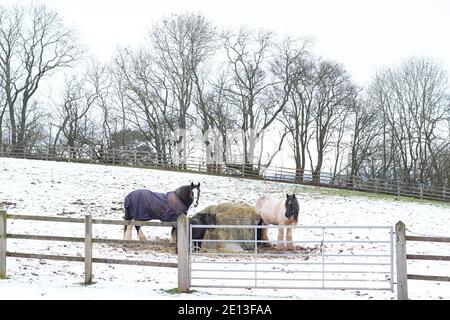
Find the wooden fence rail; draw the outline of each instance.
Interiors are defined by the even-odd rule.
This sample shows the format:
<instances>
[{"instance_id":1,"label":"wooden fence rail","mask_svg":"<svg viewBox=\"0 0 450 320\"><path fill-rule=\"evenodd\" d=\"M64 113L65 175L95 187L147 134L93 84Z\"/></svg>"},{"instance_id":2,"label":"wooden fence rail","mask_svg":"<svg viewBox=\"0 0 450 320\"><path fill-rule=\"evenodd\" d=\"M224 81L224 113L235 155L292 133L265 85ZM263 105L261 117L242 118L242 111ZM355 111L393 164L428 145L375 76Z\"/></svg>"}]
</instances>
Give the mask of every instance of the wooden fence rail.
<instances>
[{"instance_id":1,"label":"wooden fence rail","mask_svg":"<svg viewBox=\"0 0 450 320\"><path fill-rule=\"evenodd\" d=\"M92 219L92 216L86 215L84 219L80 218L56 217L29 215L7 214L7 211L0 211L0 278L6 278L6 257L50 260L57 261L85 262L85 284L92 284L92 263L100 263L141 266L178 268L180 272L178 285L180 292L186 292L186 282L188 286L188 267L185 263L188 259L188 252L189 242L186 221L188 225L188 219L182 215L178 221L173 223L167 222L129 221L98 219ZM144 261L121 259L99 258L93 257L92 252L93 244L109 244L132 245L160 245L172 247L177 246L173 243L167 243L156 241L139 241L112 239L94 238L92 232L92 224L119 225L132 225L162 227L172 227L177 226L178 238L186 242L181 244L178 240L178 263L155 261ZM85 233L84 237L74 237L39 235L7 233L7 219L38 221L44 221L68 223L85 223ZM7 251L7 239L13 239L70 242L84 243L84 257L62 255L40 254L35 253L13 252Z\"/></svg>"},{"instance_id":2,"label":"wooden fence rail","mask_svg":"<svg viewBox=\"0 0 450 320\"><path fill-rule=\"evenodd\" d=\"M397 272L397 292L399 300L408 300L408 291L407 280L445 281L450 283L450 276L419 275L407 273L407 260L444 261L450 261L450 256L409 254L406 253L406 241L436 242L443 243L450 243L450 237L439 237L417 236L406 236L406 228L403 222L399 221L396 225L396 240Z\"/></svg>"},{"instance_id":3,"label":"wooden fence rail","mask_svg":"<svg viewBox=\"0 0 450 320\"><path fill-rule=\"evenodd\" d=\"M118 225L146 226L161 227L172 227L176 226L176 223L168 222L138 221L113 220L101 219L92 219L92 224ZM42 221L59 222L80 223L84 223L86 219L80 218L60 217L32 215L16 214L7 214L7 219L23 220Z\"/></svg>"},{"instance_id":4,"label":"wooden fence rail","mask_svg":"<svg viewBox=\"0 0 450 320\"><path fill-rule=\"evenodd\" d=\"M100 158L90 150L84 150L76 148L60 147L36 147L25 150L16 150L0 145L0 157L8 157L30 159L95 163L119 165L138 167L146 167L155 169L185 171L225 176L237 176L252 179L266 180L349 190L417 198L450 202L450 185L435 186L413 185L391 180L387 181L376 178L357 176L350 176L346 174L333 174L326 171L316 175L310 170L299 171L294 168L278 167L270 167L258 172L252 165L239 163L206 163L205 158L190 156L178 163L166 155L160 155L147 152L131 150L119 150L113 149L103 150L103 154Z\"/></svg>"},{"instance_id":5,"label":"wooden fence rail","mask_svg":"<svg viewBox=\"0 0 450 320\"><path fill-rule=\"evenodd\" d=\"M412 241L416 241L433 242L439 242L450 243L450 237L434 237L416 236L406 236L406 240Z\"/></svg>"}]
</instances>

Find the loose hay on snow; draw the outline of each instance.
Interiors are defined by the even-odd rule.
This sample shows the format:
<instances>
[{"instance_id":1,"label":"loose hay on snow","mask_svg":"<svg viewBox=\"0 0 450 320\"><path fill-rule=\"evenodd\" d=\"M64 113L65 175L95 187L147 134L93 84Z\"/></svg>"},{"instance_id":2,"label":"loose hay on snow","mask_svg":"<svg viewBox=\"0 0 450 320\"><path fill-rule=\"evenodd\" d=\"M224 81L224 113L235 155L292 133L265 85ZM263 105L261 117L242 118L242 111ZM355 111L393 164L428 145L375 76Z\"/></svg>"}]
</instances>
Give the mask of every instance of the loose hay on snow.
<instances>
[{"instance_id":1,"label":"loose hay on snow","mask_svg":"<svg viewBox=\"0 0 450 320\"><path fill-rule=\"evenodd\" d=\"M128 252L152 253L158 252L161 253L176 253L175 247L176 248L175 244L171 243L169 239L158 239L154 241L151 240L146 243L142 243L138 241L133 244L119 244L121 245L111 244L107 245L115 250L119 249Z\"/></svg>"}]
</instances>

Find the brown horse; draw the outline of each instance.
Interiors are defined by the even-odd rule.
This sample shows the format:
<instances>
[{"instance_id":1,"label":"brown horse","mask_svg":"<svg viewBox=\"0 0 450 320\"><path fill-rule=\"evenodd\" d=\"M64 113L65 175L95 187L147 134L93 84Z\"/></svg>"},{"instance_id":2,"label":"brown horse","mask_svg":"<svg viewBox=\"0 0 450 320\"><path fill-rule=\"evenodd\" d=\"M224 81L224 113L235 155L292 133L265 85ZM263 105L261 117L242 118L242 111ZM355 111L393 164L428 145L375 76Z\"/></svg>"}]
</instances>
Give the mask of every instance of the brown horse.
<instances>
[{"instance_id":1,"label":"brown horse","mask_svg":"<svg viewBox=\"0 0 450 320\"><path fill-rule=\"evenodd\" d=\"M196 203L194 204L195 208L198 204L200 193L200 182L197 186L192 183L190 185L182 186L174 191L166 193L159 193L144 189L136 190L127 195L124 201L125 215L124 220L129 221L133 220L140 221L147 221L155 219L165 222L171 222L176 221L181 214L187 215L189 208L194 201L194 189L198 190ZM124 240L131 240L131 233L132 227L129 225L125 225L124 232ZM140 240L145 241L146 238L142 231L140 226L135 226Z\"/></svg>"}]
</instances>

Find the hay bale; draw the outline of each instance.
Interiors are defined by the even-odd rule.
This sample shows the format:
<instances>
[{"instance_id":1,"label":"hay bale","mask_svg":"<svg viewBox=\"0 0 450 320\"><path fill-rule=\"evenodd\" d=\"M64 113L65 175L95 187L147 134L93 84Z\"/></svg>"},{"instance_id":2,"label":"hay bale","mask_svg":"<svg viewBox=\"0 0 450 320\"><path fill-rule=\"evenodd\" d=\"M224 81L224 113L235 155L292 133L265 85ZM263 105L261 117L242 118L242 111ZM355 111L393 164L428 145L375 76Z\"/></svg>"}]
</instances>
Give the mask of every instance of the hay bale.
<instances>
[{"instance_id":1,"label":"hay bale","mask_svg":"<svg viewBox=\"0 0 450 320\"><path fill-rule=\"evenodd\" d=\"M217 205L209 206L200 212L216 214L217 225L257 225L261 219L256 212L254 207L243 203L223 203ZM209 229L205 234L205 239L214 240L251 240L255 239L255 229L243 229L223 228L221 229ZM233 251L252 250L255 248L254 243L246 243L242 242L230 243L209 243L207 242L203 244L205 249L213 249L223 251Z\"/></svg>"}]
</instances>

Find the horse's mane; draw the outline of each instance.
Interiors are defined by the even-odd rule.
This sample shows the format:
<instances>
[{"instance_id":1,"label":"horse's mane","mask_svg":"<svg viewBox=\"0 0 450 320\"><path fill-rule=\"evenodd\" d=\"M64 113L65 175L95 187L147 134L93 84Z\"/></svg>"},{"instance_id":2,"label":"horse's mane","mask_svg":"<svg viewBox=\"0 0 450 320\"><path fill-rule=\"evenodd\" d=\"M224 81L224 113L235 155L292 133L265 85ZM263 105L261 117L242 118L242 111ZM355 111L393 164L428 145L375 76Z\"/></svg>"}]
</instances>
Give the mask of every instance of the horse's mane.
<instances>
[{"instance_id":1,"label":"horse's mane","mask_svg":"<svg viewBox=\"0 0 450 320\"><path fill-rule=\"evenodd\" d=\"M194 200L191 197L191 193L192 189L190 185L185 185L187 186L182 186L176 189L174 192L180 201L188 208L190 207Z\"/></svg>"}]
</instances>

